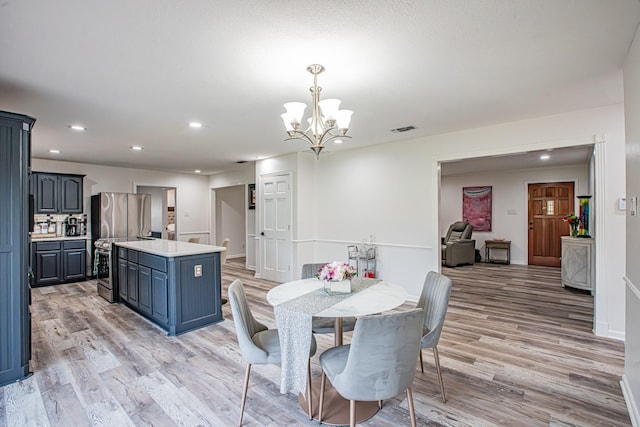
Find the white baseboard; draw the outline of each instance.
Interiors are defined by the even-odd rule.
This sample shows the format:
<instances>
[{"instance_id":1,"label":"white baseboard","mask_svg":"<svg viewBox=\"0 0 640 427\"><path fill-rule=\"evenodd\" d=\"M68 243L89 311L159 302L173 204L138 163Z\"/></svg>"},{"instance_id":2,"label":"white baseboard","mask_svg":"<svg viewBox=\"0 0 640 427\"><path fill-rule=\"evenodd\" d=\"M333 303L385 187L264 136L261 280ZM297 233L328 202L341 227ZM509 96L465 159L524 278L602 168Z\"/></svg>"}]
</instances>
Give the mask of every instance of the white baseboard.
<instances>
[{"instance_id":1,"label":"white baseboard","mask_svg":"<svg viewBox=\"0 0 640 427\"><path fill-rule=\"evenodd\" d=\"M630 388L625 374L624 374L620 383L623 395L625 399L629 414L631 422L633 427L640 427L640 413L636 401Z\"/></svg>"}]
</instances>

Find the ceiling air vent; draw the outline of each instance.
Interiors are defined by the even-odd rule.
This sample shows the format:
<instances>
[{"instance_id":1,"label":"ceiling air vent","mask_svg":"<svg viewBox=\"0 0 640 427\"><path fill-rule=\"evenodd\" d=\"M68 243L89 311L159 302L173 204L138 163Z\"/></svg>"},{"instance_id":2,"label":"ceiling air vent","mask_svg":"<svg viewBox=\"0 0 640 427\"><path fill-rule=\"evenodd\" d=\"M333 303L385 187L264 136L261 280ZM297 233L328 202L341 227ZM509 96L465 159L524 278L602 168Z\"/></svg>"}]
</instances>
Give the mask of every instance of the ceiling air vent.
<instances>
[{"instance_id":1,"label":"ceiling air vent","mask_svg":"<svg viewBox=\"0 0 640 427\"><path fill-rule=\"evenodd\" d=\"M401 127L394 129L391 130L391 132L396 133L400 133L410 131L415 129L415 127L413 126L404 126L406 127Z\"/></svg>"}]
</instances>

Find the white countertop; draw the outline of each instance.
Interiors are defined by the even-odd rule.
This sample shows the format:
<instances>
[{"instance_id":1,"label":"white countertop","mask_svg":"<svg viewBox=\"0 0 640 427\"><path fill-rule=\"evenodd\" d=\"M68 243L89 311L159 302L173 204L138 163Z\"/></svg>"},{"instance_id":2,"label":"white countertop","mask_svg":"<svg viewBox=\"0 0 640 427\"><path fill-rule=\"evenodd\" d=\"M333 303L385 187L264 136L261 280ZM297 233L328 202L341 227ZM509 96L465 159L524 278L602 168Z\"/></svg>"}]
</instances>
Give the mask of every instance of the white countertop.
<instances>
[{"instance_id":1,"label":"white countertop","mask_svg":"<svg viewBox=\"0 0 640 427\"><path fill-rule=\"evenodd\" d=\"M118 246L165 257L177 257L227 251L225 247L170 240L162 239L155 239L149 240L115 242L114 244Z\"/></svg>"},{"instance_id":2,"label":"white countertop","mask_svg":"<svg viewBox=\"0 0 640 427\"><path fill-rule=\"evenodd\" d=\"M71 237L63 236L38 237L38 234L31 234L31 240L32 242L41 241L52 241L75 240L89 240L90 238L88 235L76 236Z\"/></svg>"}]
</instances>

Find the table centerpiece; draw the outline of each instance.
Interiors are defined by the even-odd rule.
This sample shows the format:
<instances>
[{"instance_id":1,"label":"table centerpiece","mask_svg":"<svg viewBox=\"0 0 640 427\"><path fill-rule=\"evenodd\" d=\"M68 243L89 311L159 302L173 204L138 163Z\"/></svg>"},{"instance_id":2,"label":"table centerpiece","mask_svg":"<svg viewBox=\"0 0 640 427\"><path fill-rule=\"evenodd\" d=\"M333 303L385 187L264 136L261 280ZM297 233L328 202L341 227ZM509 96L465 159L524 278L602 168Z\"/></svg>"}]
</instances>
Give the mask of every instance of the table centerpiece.
<instances>
[{"instance_id":1,"label":"table centerpiece","mask_svg":"<svg viewBox=\"0 0 640 427\"><path fill-rule=\"evenodd\" d=\"M331 295L342 294L347 294L351 293L351 279L356 276L357 272L355 267L343 262L335 261L328 264L325 264L318 272L317 278L323 282L325 292Z\"/></svg>"}]
</instances>

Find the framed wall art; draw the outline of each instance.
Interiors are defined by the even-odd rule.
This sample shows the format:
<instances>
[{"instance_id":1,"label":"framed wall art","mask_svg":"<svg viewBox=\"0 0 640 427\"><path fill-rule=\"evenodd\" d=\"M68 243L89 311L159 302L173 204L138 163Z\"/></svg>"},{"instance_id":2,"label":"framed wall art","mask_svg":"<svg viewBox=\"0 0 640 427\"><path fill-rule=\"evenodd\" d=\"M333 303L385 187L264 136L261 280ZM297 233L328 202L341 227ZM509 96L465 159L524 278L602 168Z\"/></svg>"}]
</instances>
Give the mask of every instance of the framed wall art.
<instances>
[{"instance_id":1,"label":"framed wall art","mask_svg":"<svg viewBox=\"0 0 640 427\"><path fill-rule=\"evenodd\" d=\"M255 184L248 184L248 209L255 209L256 201L256 193Z\"/></svg>"},{"instance_id":2,"label":"framed wall art","mask_svg":"<svg viewBox=\"0 0 640 427\"><path fill-rule=\"evenodd\" d=\"M472 225L474 232L481 231L492 231L492 186L479 186L477 187L463 187L463 220Z\"/></svg>"}]
</instances>

